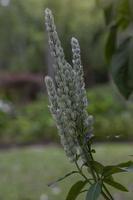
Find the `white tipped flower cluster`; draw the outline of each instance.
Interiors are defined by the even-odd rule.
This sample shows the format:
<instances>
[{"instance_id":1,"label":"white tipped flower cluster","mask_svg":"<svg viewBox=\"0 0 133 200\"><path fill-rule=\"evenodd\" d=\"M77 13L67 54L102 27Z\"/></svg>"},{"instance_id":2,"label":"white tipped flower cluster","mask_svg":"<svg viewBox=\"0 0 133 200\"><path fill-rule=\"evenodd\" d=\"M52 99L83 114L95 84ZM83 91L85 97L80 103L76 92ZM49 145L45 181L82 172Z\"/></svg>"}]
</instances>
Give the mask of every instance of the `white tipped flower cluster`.
<instances>
[{"instance_id":1,"label":"white tipped flower cluster","mask_svg":"<svg viewBox=\"0 0 133 200\"><path fill-rule=\"evenodd\" d=\"M46 8L45 13L45 19L46 27L48 34L51 53L54 58L55 62L55 85L51 78L47 76L45 79L47 89L50 103L50 110L56 122L60 137L61 137L61 142L67 155L71 161L75 160L77 155L82 152L82 148L87 139L91 137L92 133L92 116L89 116L86 110L88 103L86 95L85 86L83 76L83 69L81 64L80 51L80 47L76 38L72 38L71 42L73 57L73 66L70 65L65 59L64 53L58 36L54 22L54 19L50 10Z\"/></svg>"}]
</instances>

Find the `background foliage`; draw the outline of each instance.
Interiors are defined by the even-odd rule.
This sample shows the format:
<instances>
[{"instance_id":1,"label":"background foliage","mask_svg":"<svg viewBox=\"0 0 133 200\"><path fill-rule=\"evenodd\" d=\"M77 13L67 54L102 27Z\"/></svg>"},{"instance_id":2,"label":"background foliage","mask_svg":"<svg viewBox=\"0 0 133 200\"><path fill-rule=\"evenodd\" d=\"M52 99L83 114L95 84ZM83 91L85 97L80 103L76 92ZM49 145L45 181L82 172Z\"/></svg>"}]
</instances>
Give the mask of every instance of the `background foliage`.
<instances>
[{"instance_id":1,"label":"background foliage","mask_svg":"<svg viewBox=\"0 0 133 200\"><path fill-rule=\"evenodd\" d=\"M58 30L67 59L71 62L70 38L74 36L79 39L81 46L81 50L85 74L86 86L89 87L88 92L88 96L90 103L88 110L95 118L95 132L97 140L127 140L133 138L132 134L133 128L131 121L133 113L132 104L132 99L126 103L119 95L116 90L112 92L113 89L108 84L110 77L108 74L109 68L112 73L113 78L119 89L124 96L128 97L132 90L132 37L132 8L129 4L131 0L104 1L85 0L82 2L79 0L64 0L60 1L46 0L25 0L21 1L15 0L9 0L7 6L0 1L0 27L2 27L0 34L0 70L1 74L0 89L0 98L13 106L13 112L5 112L0 108L0 143L28 143L50 141L58 141L55 126L50 116L47 106L47 98L39 97L44 95L44 89L42 95L42 80L38 89L32 82L32 75L21 83L21 80L12 84L15 81L14 74L32 73L36 74L40 73L42 78L47 73L52 76L53 70L51 69L52 63L47 42L47 38L44 26L44 15L43 17L44 8L48 7L53 10ZM31 91L26 89L29 88L36 93L34 101L28 99L27 96ZM11 74L11 81L7 80L8 86L4 83L4 73ZM21 90L21 85L25 85L23 90ZM97 85L100 83L104 83L104 85ZM28 86L27 80L31 83Z\"/></svg>"},{"instance_id":2,"label":"background foliage","mask_svg":"<svg viewBox=\"0 0 133 200\"><path fill-rule=\"evenodd\" d=\"M129 140L133 139L133 133L132 135L133 126L132 122L133 112L133 107L132 103L125 103L122 98L118 94L118 93L113 91L114 89L110 86L99 86L88 90L88 97L89 101L88 112L92 114L95 120L94 125L94 132L97 140L108 141L122 141ZM38 142L43 143L51 141L59 141L56 128L54 122L51 117L48 107L47 108L48 103L47 98L41 97L36 101L25 106L18 107L16 104L15 111L14 115L8 113L0 112L0 122L1 120L0 129L0 143L16 143L20 144L25 143L34 143Z\"/></svg>"},{"instance_id":3,"label":"background foliage","mask_svg":"<svg viewBox=\"0 0 133 200\"><path fill-rule=\"evenodd\" d=\"M70 43L70 39L73 35L78 38L80 42L82 51L82 58L85 69L86 78L89 74L88 82L94 82L98 79L102 80L98 74L102 74L104 79L106 79L107 70L105 69L104 52L100 50L103 48L104 36L98 38L98 33L100 33L104 26L104 20L102 11L96 5L94 0L87 1L87 0L82 2L78 0L72 0L74 1L66 0L61 1L43 0L30 0L26 1L10 0L8 6L3 6L0 3L0 25L2 29L0 33L0 69L5 70L16 72L24 71L37 72L42 72L46 73L48 69L47 68L51 66L51 62L49 57L49 53L46 35L44 25L44 20L43 13L45 8L48 7L52 9L54 14L57 25L58 30L66 56L70 62L71 56ZM96 77L92 74L96 73L98 75Z\"/></svg>"},{"instance_id":4,"label":"background foliage","mask_svg":"<svg viewBox=\"0 0 133 200\"><path fill-rule=\"evenodd\" d=\"M113 2L113 1L109 2L104 8L105 20L109 30L109 32L106 44L105 52L108 63L111 65L111 70L114 81L119 89L121 93L125 98L129 98L129 97L133 91L133 61L132 57L133 47L133 13L132 9L133 5L133 1L131 0L118 0L117 2Z\"/></svg>"},{"instance_id":5,"label":"background foliage","mask_svg":"<svg viewBox=\"0 0 133 200\"><path fill-rule=\"evenodd\" d=\"M92 114L95 120L94 127L96 141L103 141L107 142L114 141L124 142L133 141L133 125L132 121L133 115L133 109L132 96L127 103L109 83L110 78L109 69L120 92L128 99L133 89L133 77L132 52L133 42L132 38L133 32L133 1L131 0L97 0L97 4L92 0L86 0L82 1L78 0L63 0L59 1L47 0L0 0L0 147L7 145L34 144L51 142L60 142L57 134L57 130L49 112L47 105L48 103L47 98L42 90L42 83L36 86L36 77L33 82L33 75L41 74L41 77L47 73L52 75L51 65L52 61L49 52L45 30L43 13L45 8L48 7L53 11L59 33L67 58L71 63L70 37L74 36L79 39L81 46L83 63L84 67L88 98L90 103L88 107L88 112ZM63 174L71 168L65 158L61 149L52 146L44 149L37 147L38 148L16 149L10 151L2 151L0 154L1 165L0 166L0 198L5 199L21 200L46 199L48 197L60 200L66 192L66 185L68 190L70 185L76 178L64 183L64 185L49 189L45 187L47 183ZM112 164L127 158L132 149L132 144L119 144L108 144L96 145L97 155L98 159L104 163ZM127 179L124 175L117 178L128 186L128 190L132 190L132 183L130 175ZM124 195L111 190L117 199L132 199L132 193ZM17 76L27 74L27 78L18 78L22 76ZM29 96L34 90L35 98ZM9 74L9 78L5 81L6 77L5 74Z\"/></svg>"}]
</instances>

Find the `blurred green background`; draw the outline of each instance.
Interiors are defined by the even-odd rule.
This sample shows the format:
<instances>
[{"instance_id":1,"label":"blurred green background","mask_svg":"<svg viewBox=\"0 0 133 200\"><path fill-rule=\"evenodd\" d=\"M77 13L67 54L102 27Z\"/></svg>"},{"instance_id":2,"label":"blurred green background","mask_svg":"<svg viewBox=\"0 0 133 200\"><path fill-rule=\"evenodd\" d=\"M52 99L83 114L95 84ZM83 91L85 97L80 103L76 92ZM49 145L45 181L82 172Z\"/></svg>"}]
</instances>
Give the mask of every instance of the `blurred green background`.
<instances>
[{"instance_id":1,"label":"blurred green background","mask_svg":"<svg viewBox=\"0 0 133 200\"><path fill-rule=\"evenodd\" d=\"M133 107L132 96L129 101L125 101L118 92L110 77L110 70L105 61L104 52L105 41L107 34L104 19L103 10L98 6L94 0L53 0L0 0L0 147L6 149L12 147L28 145L37 145L30 148L29 147L5 151L1 150L0 155L0 181L0 199L5 200L31 200L38 199L43 200L64 199L66 194L65 183L63 189L57 188L53 189L53 194L46 188L46 183L52 179L56 179L58 175L62 175L60 171L65 172L71 168L66 160L60 148L54 147L55 143L59 145L59 139L55 125L48 109L48 101L44 81L44 76L48 74L53 76L53 72L52 65L53 61L50 56L44 22L44 10L48 7L52 10L55 17L57 28L67 59L71 64L71 54L70 39L74 36L80 41L82 61L84 67L86 88L89 102L88 112L93 115L95 120L94 127L95 138L97 142L104 142L96 148L101 149L100 159L105 161L106 153L110 154L109 164L122 158L123 161L127 155L132 154L133 128ZM117 199L125 199L125 197L118 195ZM127 182L131 179L126 181L131 189L133 187ZM45 148L39 148L40 143ZM58 167L58 162L63 164ZM133 199L130 194L128 199ZM110 145L104 143L108 143L113 142Z\"/></svg>"}]
</instances>

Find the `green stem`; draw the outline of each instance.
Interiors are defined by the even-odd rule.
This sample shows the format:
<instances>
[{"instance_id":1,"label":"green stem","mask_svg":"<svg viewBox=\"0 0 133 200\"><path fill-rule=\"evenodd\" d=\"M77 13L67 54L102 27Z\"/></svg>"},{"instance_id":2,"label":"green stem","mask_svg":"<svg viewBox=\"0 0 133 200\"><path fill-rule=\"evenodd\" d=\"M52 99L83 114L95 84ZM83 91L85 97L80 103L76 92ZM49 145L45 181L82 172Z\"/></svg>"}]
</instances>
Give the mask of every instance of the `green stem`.
<instances>
[{"instance_id":1,"label":"green stem","mask_svg":"<svg viewBox=\"0 0 133 200\"><path fill-rule=\"evenodd\" d=\"M85 156L87 160L88 167L91 171L91 173L93 177L94 180L97 181L97 178L95 173L92 167L89 163L90 162L90 158L88 156L88 152L86 152L86 149L84 145L83 149ZM82 146L83 146L83 145L82 144ZM90 154L90 156L91 156L91 155Z\"/></svg>"},{"instance_id":2,"label":"green stem","mask_svg":"<svg viewBox=\"0 0 133 200\"><path fill-rule=\"evenodd\" d=\"M107 193L106 197L107 199L107 194L109 196L109 200L114 200L112 196L105 185L103 183L103 187L106 193ZM94 160L93 156L91 152L90 146L88 146L91 159L92 159L93 162ZM97 174L98 180L100 178L99 175L95 169L95 168L94 166L95 173ZM102 193L104 196L105 198L105 193L103 191Z\"/></svg>"},{"instance_id":3,"label":"green stem","mask_svg":"<svg viewBox=\"0 0 133 200\"><path fill-rule=\"evenodd\" d=\"M84 179L91 185L92 185L92 181L91 183L90 179L87 178L82 171L79 166L77 162L75 160L75 163L79 172L81 176L83 176ZM103 197L107 200L110 200L110 198L106 195L104 191L102 191L102 193ZM85 191L81 191L84 192L88 190L83 190ZM92 180L92 179L91 178L91 180ZM94 179L93 178L93 180L94 180Z\"/></svg>"},{"instance_id":4,"label":"green stem","mask_svg":"<svg viewBox=\"0 0 133 200\"><path fill-rule=\"evenodd\" d=\"M96 183L98 178L99 180L99 176L96 171L94 167L94 170L91 165L89 165L90 171L91 169L91 173L93 177L93 178L95 181ZM106 189L104 185L104 188L106 192L106 194L103 190L102 193L103 197L107 200L112 200L111 195L107 189L107 187ZM86 151L83 147L85 155L87 158L89 164L88 155L86 153ZM92 160L94 160L93 155L92 157L91 151L89 151L91 159ZM97 175L97 177L95 176ZM109 194L109 198L108 196ZM96 175L95 174L96 172Z\"/></svg>"},{"instance_id":5,"label":"green stem","mask_svg":"<svg viewBox=\"0 0 133 200\"><path fill-rule=\"evenodd\" d=\"M81 176L83 176L86 181L91 185L93 184L91 182L90 179L87 178L82 171L79 166L77 162L75 161L76 166Z\"/></svg>"},{"instance_id":6,"label":"green stem","mask_svg":"<svg viewBox=\"0 0 133 200\"><path fill-rule=\"evenodd\" d=\"M75 160L75 163L79 172L81 175L81 177L82 175L84 179L91 185L93 184L91 182L90 179L87 178L82 171L79 166L77 162ZM110 200L110 198L108 198L106 194L102 191L102 194L106 200ZM80 193L86 192L88 191L86 190L85 190ZM93 180L94 180L94 179L93 178Z\"/></svg>"},{"instance_id":7,"label":"green stem","mask_svg":"<svg viewBox=\"0 0 133 200\"><path fill-rule=\"evenodd\" d=\"M90 158L92 162L93 161L94 161L93 155L92 155L90 146L89 144L87 145L83 145L79 137L79 141L80 145L82 148L87 161L88 168L90 169L92 176L95 182L96 182L100 179L99 175L94 167L94 170L90 163ZM101 192L103 196L106 200L113 200L113 198L108 190L104 184L103 188L104 186L105 193L102 189L102 192ZM80 170L80 174L87 180L88 180L86 176L82 173L82 170ZM88 152L86 152L86 148L87 146L89 151L89 155L88 157ZM77 167L79 167L78 165L77 163Z\"/></svg>"}]
</instances>

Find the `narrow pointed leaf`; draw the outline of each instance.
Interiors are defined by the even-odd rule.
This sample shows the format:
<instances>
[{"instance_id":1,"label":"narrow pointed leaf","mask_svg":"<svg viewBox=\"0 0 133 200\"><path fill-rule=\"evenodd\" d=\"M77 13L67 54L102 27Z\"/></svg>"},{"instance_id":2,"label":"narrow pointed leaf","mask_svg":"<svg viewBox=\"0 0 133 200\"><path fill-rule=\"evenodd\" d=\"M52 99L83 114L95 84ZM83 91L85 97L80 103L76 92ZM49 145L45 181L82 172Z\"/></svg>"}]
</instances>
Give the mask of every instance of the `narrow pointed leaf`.
<instances>
[{"instance_id":1,"label":"narrow pointed leaf","mask_svg":"<svg viewBox=\"0 0 133 200\"><path fill-rule=\"evenodd\" d=\"M127 161L129 162L122 163L118 165L121 169L126 171L129 172L133 172L133 161Z\"/></svg>"},{"instance_id":2,"label":"narrow pointed leaf","mask_svg":"<svg viewBox=\"0 0 133 200\"><path fill-rule=\"evenodd\" d=\"M125 170L117 166L106 166L103 170L103 174L101 174L105 177L111 176L112 175L118 173L127 172Z\"/></svg>"},{"instance_id":3,"label":"narrow pointed leaf","mask_svg":"<svg viewBox=\"0 0 133 200\"><path fill-rule=\"evenodd\" d=\"M133 161L129 161L127 162L121 163L116 166L120 167L129 167L133 165Z\"/></svg>"},{"instance_id":4,"label":"narrow pointed leaf","mask_svg":"<svg viewBox=\"0 0 133 200\"><path fill-rule=\"evenodd\" d=\"M126 187L121 184L112 180L106 179L105 178L104 182L117 189L125 192L127 192L129 191L125 188Z\"/></svg>"},{"instance_id":5,"label":"narrow pointed leaf","mask_svg":"<svg viewBox=\"0 0 133 200\"><path fill-rule=\"evenodd\" d=\"M60 178L55 181L52 182L48 184L49 187L53 185L58 182L59 182L72 175L73 174L80 173L77 171L73 171Z\"/></svg>"},{"instance_id":6,"label":"narrow pointed leaf","mask_svg":"<svg viewBox=\"0 0 133 200\"><path fill-rule=\"evenodd\" d=\"M84 181L79 181L77 182L73 185L68 193L67 198L66 196L66 200L75 200L80 193L83 188L86 184L88 182Z\"/></svg>"}]
</instances>

